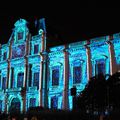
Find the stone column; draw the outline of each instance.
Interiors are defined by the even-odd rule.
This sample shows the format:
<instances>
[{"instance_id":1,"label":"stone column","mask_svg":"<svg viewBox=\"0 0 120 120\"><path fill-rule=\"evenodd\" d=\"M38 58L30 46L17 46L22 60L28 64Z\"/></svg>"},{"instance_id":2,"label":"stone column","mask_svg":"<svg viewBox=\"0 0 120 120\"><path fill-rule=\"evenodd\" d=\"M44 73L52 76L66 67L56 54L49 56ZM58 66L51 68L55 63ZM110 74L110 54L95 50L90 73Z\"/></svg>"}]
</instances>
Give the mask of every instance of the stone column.
<instances>
[{"instance_id":1,"label":"stone column","mask_svg":"<svg viewBox=\"0 0 120 120\"><path fill-rule=\"evenodd\" d=\"M11 80L10 82L11 78L11 73L10 75L11 71L10 67L11 69L10 60L12 56L11 57L12 53L12 41L10 41L9 48L9 53L7 61L8 65L7 72L7 81L6 85L7 89L10 88L10 84Z\"/></svg>"},{"instance_id":2,"label":"stone column","mask_svg":"<svg viewBox=\"0 0 120 120\"><path fill-rule=\"evenodd\" d=\"M30 33L29 35L28 33L26 40L26 52L24 58L24 62L25 64L24 63L25 67L24 71L25 69L24 74L24 78L23 87L27 87L27 79L28 75L27 77L28 71L28 60L29 46L29 41L31 37Z\"/></svg>"},{"instance_id":3,"label":"stone column","mask_svg":"<svg viewBox=\"0 0 120 120\"><path fill-rule=\"evenodd\" d=\"M30 33L29 35L28 33L26 40L26 52L24 58L24 63L25 61L24 66L25 66L24 71L24 76L23 87L21 91L21 93L23 101L23 112L26 112L26 95L27 85L28 71L28 60L29 46L29 41L31 37Z\"/></svg>"},{"instance_id":4,"label":"stone column","mask_svg":"<svg viewBox=\"0 0 120 120\"><path fill-rule=\"evenodd\" d=\"M43 86L43 59L41 54L41 56L40 69L40 74L39 87L40 92L39 97L40 101L39 99L39 106L43 107L43 88L42 90Z\"/></svg>"},{"instance_id":5,"label":"stone column","mask_svg":"<svg viewBox=\"0 0 120 120\"><path fill-rule=\"evenodd\" d=\"M88 82L92 76L92 69L91 56L91 51L89 45L90 44L86 44L85 46L86 50L87 62L87 76Z\"/></svg>"},{"instance_id":6,"label":"stone column","mask_svg":"<svg viewBox=\"0 0 120 120\"><path fill-rule=\"evenodd\" d=\"M116 71L117 70L116 63L115 55L114 46L112 42L113 41L108 40L110 41L107 41L107 43L109 46L109 53L110 57L109 55L110 59L110 74L113 75Z\"/></svg>"},{"instance_id":7,"label":"stone column","mask_svg":"<svg viewBox=\"0 0 120 120\"><path fill-rule=\"evenodd\" d=\"M9 46L9 52L8 50L9 53L7 61L8 66L7 67L7 78L6 85L6 89L10 88L10 69L11 71L10 66L10 62L12 49L12 41L10 41ZM5 112L7 113L8 112L7 107L8 103L7 105L8 99L8 93L5 93Z\"/></svg>"},{"instance_id":8,"label":"stone column","mask_svg":"<svg viewBox=\"0 0 120 120\"><path fill-rule=\"evenodd\" d=\"M46 45L46 39L45 34L42 30L41 35L41 49L40 56L41 60L40 65L40 73L39 88L40 93L39 96L39 106L43 107L47 107L47 98L45 97L47 93L46 90L47 92L47 87L46 89L47 85L46 87L47 82L46 84L47 80L46 75L47 73L46 68L47 70L46 63L47 65L47 60Z\"/></svg>"},{"instance_id":9,"label":"stone column","mask_svg":"<svg viewBox=\"0 0 120 120\"><path fill-rule=\"evenodd\" d=\"M64 53L64 85L63 98L63 108L64 110L68 110L69 108L69 95L68 97L69 91L69 54L68 49L66 44L65 47L63 51Z\"/></svg>"}]
</instances>

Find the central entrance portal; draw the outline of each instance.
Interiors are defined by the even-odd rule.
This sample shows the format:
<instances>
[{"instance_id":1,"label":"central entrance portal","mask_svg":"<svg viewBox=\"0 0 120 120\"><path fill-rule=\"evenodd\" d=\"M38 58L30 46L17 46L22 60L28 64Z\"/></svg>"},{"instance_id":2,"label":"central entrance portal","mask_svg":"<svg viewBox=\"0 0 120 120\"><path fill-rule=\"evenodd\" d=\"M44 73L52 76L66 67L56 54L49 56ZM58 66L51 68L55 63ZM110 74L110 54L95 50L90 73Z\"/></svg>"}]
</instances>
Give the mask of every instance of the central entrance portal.
<instances>
[{"instance_id":1,"label":"central entrance portal","mask_svg":"<svg viewBox=\"0 0 120 120\"><path fill-rule=\"evenodd\" d=\"M11 105L9 109L10 112L15 112L13 111L17 112L21 112L20 111L21 104L19 99L17 98L13 98L12 102L11 100Z\"/></svg>"}]
</instances>

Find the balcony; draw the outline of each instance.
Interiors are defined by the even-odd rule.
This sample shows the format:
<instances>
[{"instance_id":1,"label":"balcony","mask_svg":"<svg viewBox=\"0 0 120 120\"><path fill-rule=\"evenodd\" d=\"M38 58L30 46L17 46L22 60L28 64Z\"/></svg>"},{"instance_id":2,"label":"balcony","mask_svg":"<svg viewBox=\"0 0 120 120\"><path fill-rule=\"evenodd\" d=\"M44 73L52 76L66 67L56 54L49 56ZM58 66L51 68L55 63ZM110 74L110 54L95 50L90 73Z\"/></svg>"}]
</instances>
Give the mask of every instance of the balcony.
<instances>
[{"instance_id":1,"label":"balcony","mask_svg":"<svg viewBox=\"0 0 120 120\"><path fill-rule=\"evenodd\" d=\"M6 89L6 92L20 92L21 90L21 88L10 88Z\"/></svg>"},{"instance_id":2,"label":"balcony","mask_svg":"<svg viewBox=\"0 0 120 120\"><path fill-rule=\"evenodd\" d=\"M37 86L32 86L34 87L28 87L28 91L31 92L37 91Z\"/></svg>"}]
</instances>

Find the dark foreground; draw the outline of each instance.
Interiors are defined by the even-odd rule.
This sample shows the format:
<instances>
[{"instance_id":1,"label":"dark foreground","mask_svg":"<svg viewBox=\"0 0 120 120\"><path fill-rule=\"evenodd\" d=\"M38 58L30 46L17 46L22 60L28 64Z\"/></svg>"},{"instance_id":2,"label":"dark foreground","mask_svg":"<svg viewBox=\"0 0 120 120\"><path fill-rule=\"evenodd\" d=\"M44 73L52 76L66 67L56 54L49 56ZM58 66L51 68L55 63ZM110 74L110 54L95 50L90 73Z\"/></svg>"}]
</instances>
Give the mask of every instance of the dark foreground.
<instances>
[{"instance_id":1,"label":"dark foreground","mask_svg":"<svg viewBox=\"0 0 120 120\"><path fill-rule=\"evenodd\" d=\"M94 115L83 113L78 112L80 111L70 111L54 110L42 110L40 111L30 111L26 112L28 113L22 114L18 112L13 112L9 114L1 113L0 116L0 120L120 120L120 113L114 113L107 115L97 115L99 114Z\"/></svg>"}]
</instances>

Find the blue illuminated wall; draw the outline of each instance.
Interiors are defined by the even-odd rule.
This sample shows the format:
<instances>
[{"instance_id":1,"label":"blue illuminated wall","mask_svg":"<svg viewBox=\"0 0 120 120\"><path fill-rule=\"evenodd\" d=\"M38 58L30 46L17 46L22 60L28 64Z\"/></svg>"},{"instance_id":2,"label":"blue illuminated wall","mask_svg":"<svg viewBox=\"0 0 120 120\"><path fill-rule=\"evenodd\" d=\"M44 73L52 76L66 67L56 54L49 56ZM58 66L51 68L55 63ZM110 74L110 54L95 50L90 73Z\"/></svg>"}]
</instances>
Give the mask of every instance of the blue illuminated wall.
<instances>
[{"instance_id":1,"label":"blue illuminated wall","mask_svg":"<svg viewBox=\"0 0 120 120\"><path fill-rule=\"evenodd\" d=\"M40 102L38 98L40 97L40 71L41 67L40 65L41 59L40 55L42 43L41 42L42 36L38 31L38 35L32 36L27 42L27 35L30 34L29 30L27 26L27 20L21 19L14 24L14 28L10 38L7 44L1 45L0 50L0 107L0 111L10 111L12 105L16 105L14 104L17 103L17 108L21 111L23 111L23 97L21 93L21 89L22 89L24 85L25 71L25 63L26 53L28 52L27 56L28 60L27 66L28 70L26 94L26 111L30 107L39 106ZM62 109L63 100L64 82L64 51L65 46L63 44L62 46L58 46L50 48L49 49L47 61L48 63L46 67L47 69L47 90L48 90L47 94L48 98L45 99L48 101L48 107L54 109ZM68 44L69 60L69 82L68 89L69 109L72 109L73 105L73 100L70 92L71 88L76 87L78 95L85 87L88 82L87 75L87 58L85 45L87 44L87 39L86 41L82 41L74 43ZM109 36L104 36L96 38L90 40L89 44L91 57L92 69L92 76L97 75L101 71L105 74L110 74L110 56L108 44L105 43L109 40ZM120 71L120 33L118 33L113 35L113 39L112 42L114 46L115 55L115 59L117 64L117 71ZM9 48L11 43L11 49ZM9 77L8 75L9 72Z\"/></svg>"}]
</instances>

